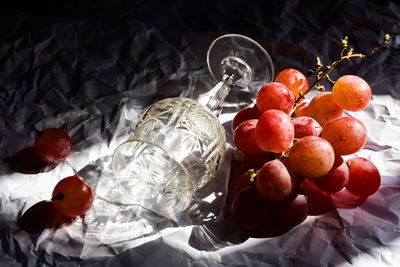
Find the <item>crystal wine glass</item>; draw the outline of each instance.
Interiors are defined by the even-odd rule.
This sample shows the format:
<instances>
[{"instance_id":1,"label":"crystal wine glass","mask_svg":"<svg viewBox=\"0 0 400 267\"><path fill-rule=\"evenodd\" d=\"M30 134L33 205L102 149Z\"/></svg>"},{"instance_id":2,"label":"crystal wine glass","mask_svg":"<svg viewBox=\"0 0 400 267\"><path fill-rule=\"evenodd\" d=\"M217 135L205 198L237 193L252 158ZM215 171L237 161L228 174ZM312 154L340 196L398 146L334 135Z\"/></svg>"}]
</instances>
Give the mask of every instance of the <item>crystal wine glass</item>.
<instances>
[{"instance_id":1,"label":"crystal wine glass","mask_svg":"<svg viewBox=\"0 0 400 267\"><path fill-rule=\"evenodd\" d=\"M195 192L206 184L214 175L224 159L226 143L224 130L217 117L221 113L223 101L230 90L234 85L245 90L249 88L257 88L273 80L274 70L272 60L263 47L253 40L245 36L236 34L226 34L213 41L209 48L207 55L208 68L214 78L219 81L217 85L209 91L199 96L197 100L180 97L164 99L154 104L143 113L133 129L133 133L128 140L117 147L113 156L112 166L116 178L121 187L128 202L153 211L160 215L170 218L183 211L190 205Z\"/></svg>"}]
</instances>

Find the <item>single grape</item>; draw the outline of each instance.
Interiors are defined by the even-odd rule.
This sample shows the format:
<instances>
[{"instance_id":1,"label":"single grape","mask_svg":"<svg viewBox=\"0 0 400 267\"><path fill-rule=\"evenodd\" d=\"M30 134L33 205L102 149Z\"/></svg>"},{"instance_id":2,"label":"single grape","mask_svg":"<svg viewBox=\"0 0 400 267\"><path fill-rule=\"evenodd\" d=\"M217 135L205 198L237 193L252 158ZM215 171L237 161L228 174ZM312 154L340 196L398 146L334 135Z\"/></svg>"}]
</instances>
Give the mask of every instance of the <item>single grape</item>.
<instances>
[{"instance_id":1,"label":"single grape","mask_svg":"<svg viewBox=\"0 0 400 267\"><path fill-rule=\"evenodd\" d=\"M357 157L348 160L349 167L349 179L346 188L348 191L357 196L366 197L371 195L375 193L379 189L381 181L381 177L379 172L375 165L369 160L361 157Z\"/></svg>"},{"instance_id":2,"label":"single grape","mask_svg":"<svg viewBox=\"0 0 400 267\"><path fill-rule=\"evenodd\" d=\"M320 137L314 136L306 136L296 141L290 150L288 155L289 161L295 172L302 176L310 178L315 178L323 176L327 174L332 167L334 163L335 157L334 151L332 147L329 142L324 139Z\"/></svg>"},{"instance_id":3,"label":"single grape","mask_svg":"<svg viewBox=\"0 0 400 267\"><path fill-rule=\"evenodd\" d=\"M308 204L307 200L305 196L297 193L296 193L283 200L276 203L274 207L274 214L278 222L292 227L298 225L306 219L308 215Z\"/></svg>"},{"instance_id":4,"label":"single grape","mask_svg":"<svg viewBox=\"0 0 400 267\"><path fill-rule=\"evenodd\" d=\"M271 220L273 219L272 210L272 205L264 198L258 192L256 187L251 186L245 188L238 193L235 197L232 203L231 208L231 212L232 216L236 222L242 229L249 230L255 230L260 228Z\"/></svg>"},{"instance_id":5,"label":"single grape","mask_svg":"<svg viewBox=\"0 0 400 267\"><path fill-rule=\"evenodd\" d=\"M265 151L279 153L283 152L288 149L291 144L293 140L294 134L294 127L292 122L289 116L285 113L279 110L268 110L262 114L258 121L256 128L256 137L257 143L260 148Z\"/></svg>"},{"instance_id":6,"label":"single grape","mask_svg":"<svg viewBox=\"0 0 400 267\"><path fill-rule=\"evenodd\" d=\"M248 153L255 154L261 152L261 148L258 146L256 138L256 127L258 120L256 119L251 119L253 120L248 120L241 123L236 129L234 133L233 139L234 143L238 150L244 153Z\"/></svg>"},{"instance_id":7,"label":"single grape","mask_svg":"<svg viewBox=\"0 0 400 267\"><path fill-rule=\"evenodd\" d=\"M294 126L294 138L301 138L307 136L319 136L322 130L322 128L320 124L314 119L310 117L306 116L301 116L303 117L298 117L293 119L292 121Z\"/></svg>"},{"instance_id":8,"label":"single grape","mask_svg":"<svg viewBox=\"0 0 400 267\"><path fill-rule=\"evenodd\" d=\"M321 190L315 185L311 179L305 179L299 185L307 199L308 207L308 214L314 216L320 215L325 213L334 209L334 206L331 198L331 194Z\"/></svg>"},{"instance_id":9,"label":"single grape","mask_svg":"<svg viewBox=\"0 0 400 267\"><path fill-rule=\"evenodd\" d=\"M308 83L307 79L304 75L304 74L299 71L295 69L286 69L282 71L276 76L276 77L274 81L279 82L287 86L292 92L296 100L300 97L300 93L304 93L308 88Z\"/></svg>"},{"instance_id":10,"label":"single grape","mask_svg":"<svg viewBox=\"0 0 400 267\"><path fill-rule=\"evenodd\" d=\"M284 163L279 160L272 160L263 165L259 171L256 180L257 189L263 197L269 200L276 201L281 200L289 196L293 191L296 183L295 179L295 175L292 170L287 168Z\"/></svg>"},{"instance_id":11,"label":"single grape","mask_svg":"<svg viewBox=\"0 0 400 267\"><path fill-rule=\"evenodd\" d=\"M365 108L369 104L371 97L371 89L368 83L359 76L351 75L346 75L339 78L336 82L332 88L332 93L334 101L342 108L349 111L359 111Z\"/></svg>"},{"instance_id":12,"label":"single grape","mask_svg":"<svg viewBox=\"0 0 400 267\"><path fill-rule=\"evenodd\" d=\"M335 118L342 117L344 110L336 104L332 96L332 92L323 92L313 97L309 104L307 111L308 115L309 116L317 120L322 127L330 120Z\"/></svg>"},{"instance_id":13,"label":"single grape","mask_svg":"<svg viewBox=\"0 0 400 267\"><path fill-rule=\"evenodd\" d=\"M269 110L273 109L280 110L288 114L290 113L294 106L295 99L290 89L285 85L281 83L273 82L267 84L260 89L257 95L256 102L256 106L259 112L262 113Z\"/></svg>"},{"instance_id":14,"label":"single grape","mask_svg":"<svg viewBox=\"0 0 400 267\"><path fill-rule=\"evenodd\" d=\"M39 137L35 139L34 148L35 152L40 159L47 163L57 163L63 160L70 154L71 148L71 140L69 136L66 132L61 129L57 128L46 128Z\"/></svg>"},{"instance_id":15,"label":"single grape","mask_svg":"<svg viewBox=\"0 0 400 267\"><path fill-rule=\"evenodd\" d=\"M52 196L52 203L57 210L63 215L69 217L75 217L84 215L91 207L93 203L94 198L94 194L91 186L80 177L78 176L70 176L65 178L58 182L53 191Z\"/></svg>"},{"instance_id":16,"label":"single grape","mask_svg":"<svg viewBox=\"0 0 400 267\"><path fill-rule=\"evenodd\" d=\"M236 131L235 130L242 122L253 119L257 119L259 118L261 114L259 113L257 108L254 106L255 107L251 107L245 108L241 110L237 113L232 121L232 126L231 124L232 132Z\"/></svg>"},{"instance_id":17,"label":"single grape","mask_svg":"<svg viewBox=\"0 0 400 267\"><path fill-rule=\"evenodd\" d=\"M296 118L299 117L304 116L308 116L308 110L309 102L302 102L296 105L294 114L291 116Z\"/></svg>"},{"instance_id":18,"label":"single grape","mask_svg":"<svg viewBox=\"0 0 400 267\"><path fill-rule=\"evenodd\" d=\"M313 179L314 184L322 190L326 192L333 193L337 192L344 188L348 181L349 177L349 172L348 167L346 163L341 156L336 156L334 164L331 170L325 175L319 178Z\"/></svg>"},{"instance_id":19,"label":"single grape","mask_svg":"<svg viewBox=\"0 0 400 267\"><path fill-rule=\"evenodd\" d=\"M327 123L324 127L321 133L321 137L329 141L337 155L347 155L355 153L363 148L367 141L367 130L363 123L357 119L352 117L341 117L332 120Z\"/></svg>"}]
</instances>

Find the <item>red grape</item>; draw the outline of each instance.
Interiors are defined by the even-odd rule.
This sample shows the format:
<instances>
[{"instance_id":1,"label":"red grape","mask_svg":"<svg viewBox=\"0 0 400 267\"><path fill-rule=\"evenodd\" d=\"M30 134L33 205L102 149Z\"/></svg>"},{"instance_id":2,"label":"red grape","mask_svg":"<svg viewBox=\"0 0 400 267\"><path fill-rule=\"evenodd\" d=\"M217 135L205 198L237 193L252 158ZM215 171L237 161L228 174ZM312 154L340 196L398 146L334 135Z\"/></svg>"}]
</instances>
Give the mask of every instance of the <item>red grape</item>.
<instances>
[{"instance_id":1,"label":"red grape","mask_svg":"<svg viewBox=\"0 0 400 267\"><path fill-rule=\"evenodd\" d=\"M233 139L234 143L238 150L244 153L248 153L255 154L261 152L261 148L258 146L256 138L256 127L258 120L256 119L251 119L253 120L248 120L241 123L236 129L234 133Z\"/></svg>"},{"instance_id":2,"label":"red grape","mask_svg":"<svg viewBox=\"0 0 400 267\"><path fill-rule=\"evenodd\" d=\"M360 157L348 159L349 167L349 179L346 188L348 191L357 196L369 196L375 193L379 189L381 181L381 177L379 171L373 163L367 159Z\"/></svg>"},{"instance_id":3,"label":"red grape","mask_svg":"<svg viewBox=\"0 0 400 267\"><path fill-rule=\"evenodd\" d=\"M289 88L285 85L281 83L273 82L267 84L260 89L257 95L256 102L256 106L259 112L262 113L268 110L274 109L283 111L287 114L289 114L293 108L295 100L293 94Z\"/></svg>"},{"instance_id":4,"label":"red grape","mask_svg":"<svg viewBox=\"0 0 400 267\"><path fill-rule=\"evenodd\" d=\"M333 148L336 154L341 155L347 155L352 154L358 151L363 148L367 141L367 130L363 123L357 119L352 117L341 117L332 120L327 123L321 133L321 137L329 141Z\"/></svg>"},{"instance_id":5,"label":"red grape","mask_svg":"<svg viewBox=\"0 0 400 267\"><path fill-rule=\"evenodd\" d=\"M308 116L308 110L309 102L302 102L296 105L294 114L291 116L294 117Z\"/></svg>"},{"instance_id":6,"label":"red grape","mask_svg":"<svg viewBox=\"0 0 400 267\"><path fill-rule=\"evenodd\" d=\"M302 176L310 178L315 178L320 177L328 173L331 168L332 168L335 158L334 150L333 149L329 142L320 137L314 136L306 136L296 141L290 150L288 155L289 161L295 172Z\"/></svg>"},{"instance_id":7,"label":"red grape","mask_svg":"<svg viewBox=\"0 0 400 267\"><path fill-rule=\"evenodd\" d=\"M46 128L38 138L36 138L34 146L35 152L40 159L47 163L57 163L63 160L70 154L71 148L71 140L69 136L66 132L61 129L55 128Z\"/></svg>"},{"instance_id":8,"label":"red grape","mask_svg":"<svg viewBox=\"0 0 400 267\"><path fill-rule=\"evenodd\" d=\"M299 71L295 69L286 69L282 71L276 76L276 77L274 81L279 82L287 86L292 92L296 100L300 97L300 93L304 93L308 88L308 82L304 74Z\"/></svg>"},{"instance_id":9,"label":"red grape","mask_svg":"<svg viewBox=\"0 0 400 267\"><path fill-rule=\"evenodd\" d=\"M367 82L360 77L353 75L347 75L339 78L334 85L332 89L333 98L338 105L342 108L346 110L353 111L359 111L363 109L367 106L370 101L371 97L371 89Z\"/></svg>"},{"instance_id":10,"label":"red grape","mask_svg":"<svg viewBox=\"0 0 400 267\"><path fill-rule=\"evenodd\" d=\"M293 197L290 197L281 201L277 202L274 208L274 212L277 221L286 225L291 226L295 226L299 224L304 221L307 217L308 213L308 203L306 197L303 195L297 194L293 194Z\"/></svg>"},{"instance_id":11,"label":"red grape","mask_svg":"<svg viewBox=\"0 0 400 267\"><path fill-rule=\"evenodd\" d=\"M294 134L294 128L293 124L291 120L287 114L279 110L268 110L262 114L258 121L256 128L256 137L257 143L260 148L265 151L279 153L284 152L291 144L293 140Z\"/></svg>"},{"instance_id":12,"label":"red grape","mask_svg":"<svg viewBox=\"0 0 400 267\"><path fill-rule=\"evenodd\" d=\"M334 207L331 198L331 194L323 191L318 188L312 181L311 179L305 179L299 186L303 191L305 196L306 196L308 204L308 214L314 216L323 214L329 211L334 209Z\"/></svg>"},{"instance_id":13,"label":"red grape","mask_svg":"<svg viewBox=\"0 0 400 267\"><path fill-rule=\"evenodd\" d=\"M341 156L336 156L334 164L332 168L325 176L314 179L313 180L316 186L317 186L322 190L330 193L334 193L340 191L347 184L349 177L349 171L348 167L346 163Z\"/></svg>"},{"instance_id":14,"label":"red grape","mask_svg":"<svg viewBox=\"0 0 400 267\"><path fill-rule=\"evenodd\" d=\"M310 117L306 116L301 116L303 117L298 117L293 119L292 121L294 126L294 138L301 138L307 136L319 136L322 130L322 128L320 124L314 119Z\"/></svg>"},{"instance_id":15,"label":"red grape","mask_svg":"<svg viewBox=\"0 0 400 267\"><path fill-rule=\"evenodd\" d=\"M70 176L65 178L58 182L53 191L52 196L52 202L55 208L63 215L69 217L75 217L84 215L91 207L94 199L94 194L92 189L88 183L84 181L81 177L77 176Z\"/></svg>"},{"instance_id":16,"label":"red grape","mask_svg":"<svg viewBox=\"0 0 400 267\"><path fill-rule=\"evenodd\" d=\"M249 186L245 188L236 195L232 203L231 208L231 213L234 219L238 225L242 228L246 230L254 230L258 229L269 222L272 218L272 205L264 198L258 192L256 187Z\"/></svg>"},{"instance_id":17,"label":"red grape","mask_svg":"<svg viewBox=\"0 0 400 267\"><path fill-rule=\"evenodd\" d=\"M276 201L281 200L289 196L293 191L296 183L295 180L295 175L293 171L289 169L279 160L272 160L263 165L259 171L256 180L257 189L263 197L269 200Z\"/></svg>"},{"instance_id":18,"label":"red grape","mask_svg":"<svg viewBox=\"0 0 400 267\"><path fill-rule=\"evenodd\" d=\"M233 132L242 122L253 119L258 119L261 114L259 113L257 108L254 106L255 107L251 107L245 108L241 110L237 113L232 121L232 127L231 127Z\"/></svg>"},{"instance_id":19,"label":"red grape","mask_svg":"<svg viewBox=\"0 0 400 267\"><path fill-rule=\"evenodd\" d=\"M344 110L338 106L334 100L333 101L332 93L328 92L323 92L313 97L309 104L307 111L307 115L317 120L322 127L330 120L339 117L343 115Z\"/></svg>"}]
</instances>

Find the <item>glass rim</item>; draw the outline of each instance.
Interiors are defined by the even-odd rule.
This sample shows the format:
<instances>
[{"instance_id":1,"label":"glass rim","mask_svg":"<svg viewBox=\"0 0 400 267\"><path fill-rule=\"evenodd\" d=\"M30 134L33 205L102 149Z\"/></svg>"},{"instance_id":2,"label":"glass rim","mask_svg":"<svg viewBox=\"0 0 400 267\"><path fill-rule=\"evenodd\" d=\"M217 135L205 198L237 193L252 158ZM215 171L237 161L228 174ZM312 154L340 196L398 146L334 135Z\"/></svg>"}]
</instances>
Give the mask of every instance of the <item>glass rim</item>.
<instances>
[{"instance_id":1,"label":"glass rim","mask_svg":"<svg viewBox=\"0 0 400 267\"><path fill-rule=\"evenodd\" d=\"M207 63L208 69L215 81L220 82L220 79L218 79L212 70L210 62L210 52L215 44L216 43L222 39L227 38L238 37L250 42L260 49L260 50L265 56L271 68L271 80L269 81L265 81L268 83L273 81L275 73L273 62L268 52L257 42L251 38L247 36L240 34L232 33L228 33L230 34L225 34L215 39L210 45L207 52Z\"/></svg>"}]
</instances>

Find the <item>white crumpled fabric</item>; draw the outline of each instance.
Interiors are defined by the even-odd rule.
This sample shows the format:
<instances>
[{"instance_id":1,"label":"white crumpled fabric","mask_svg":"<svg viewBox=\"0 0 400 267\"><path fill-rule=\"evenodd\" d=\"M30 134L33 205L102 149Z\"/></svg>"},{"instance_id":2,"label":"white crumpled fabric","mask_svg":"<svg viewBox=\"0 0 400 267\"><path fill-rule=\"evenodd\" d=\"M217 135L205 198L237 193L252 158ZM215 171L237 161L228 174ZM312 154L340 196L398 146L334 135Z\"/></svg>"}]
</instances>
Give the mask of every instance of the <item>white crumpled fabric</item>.
<instances>
[{"instance_id":1,"label":"white crumpled fabric","mask_svg":"<svg viewBox=\"0 0 400 267\"><path fill-rule=\"evenodd\" d=\"M122 17L120 21L105 23L82 18L44 25L39 35L38 27L29 28L31 35L9 36L0 43L1 66L0 71L0 106L2 114L0 121L0 152L3 159L33 144L36 130L60 126L72 136L73 150L66 162L47 172L28 174L12 171L4 160L0 161L0 266L47 266L287 266L400 266L400 104L398 83L368 78L374 93L370 105L361 112L345 114L360 119L367 128L369 136L366 147L355 155L371 159L382 174L382 188L359 207L351 209L337 209L320 216L309 216L305 221L279 237L242 239L229 231L232 226L223 219L231 162L236 152L232 144L231 121L237 111L255 103L255 93L244 93L234 89L227 98L219 118L226 131L227 147L225 160L216 177L199 192L189 212L178 217L176 222L145 212L137 214L135 207L122 205L123 200L110 168L111 156L116 146L128 138L135 122L146 107L160 99L178 96L194 98L216 85L207 71L205 53L209 44L222 33L208 33L188 34L181 39L179 48L154 28L148 28L135 20ZM26 210L37 202L50 199L53 188L60 179L73 174L75 170L91 184L95 191L94 205L84 218L79 218L70 225L57 229L48 229L37 235L30 235L17 225L17 221ZM276 60L278 70L293 63L294 54L289 54L286 62L280 52L279 44L268 38L258 40ZM300 42L298 46L327 49L333 40L329 40L320 47L307 41ZM376 93L381 84L392 86ZM229 232L229 238L225 238L220 232ZM363 73L369 75L374 70L368 69ZM398 47L400 39L396 38L394 44ZM292 47L283 41L283 47Z\"/></svg>"}]
</instances>

